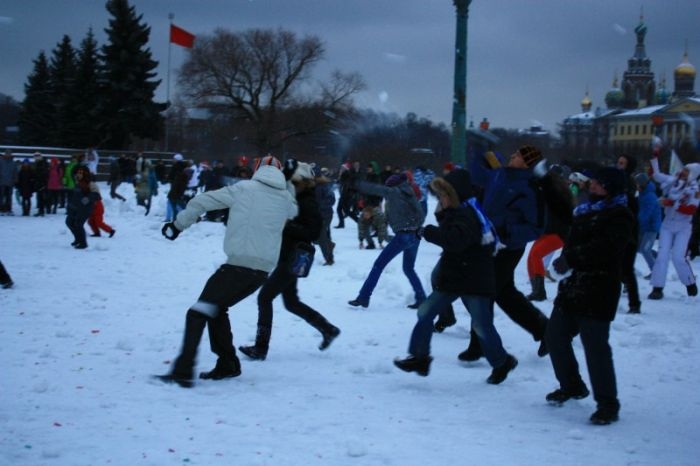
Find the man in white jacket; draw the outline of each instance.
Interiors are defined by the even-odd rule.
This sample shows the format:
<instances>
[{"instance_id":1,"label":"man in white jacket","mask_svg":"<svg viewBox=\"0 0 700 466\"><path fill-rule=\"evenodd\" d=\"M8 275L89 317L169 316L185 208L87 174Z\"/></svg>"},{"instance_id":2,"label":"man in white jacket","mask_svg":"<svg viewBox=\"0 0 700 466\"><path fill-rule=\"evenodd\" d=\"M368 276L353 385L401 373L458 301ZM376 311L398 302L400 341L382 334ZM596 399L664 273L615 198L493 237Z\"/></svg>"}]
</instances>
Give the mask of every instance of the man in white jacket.
<instances>
[{"instance_id":1,"label":"man in white jacket","mask_svg":"<svg viewBox=\"0 0 700 466\"><path fill-rule=\"evenodd\" d=\"M196 222L203 213L213 210L229 209L229 216L223 244L227 259L208 280L198 299L187 312L182 348L169 374L157 376L162 382L175 383L186 388L192 387L196 354L205 326L208 326L211 349L219 358L213 370L200 373L199 378L217 380L241 375L240 361L236 355L227 309L254 293L264 282L277 263L281 245L283 229L287 221L297 216L298 210L291 183L287 183L279 161L270 155L261 159L258 168L252 178L220 189L199 194L189 202L184 210L178 214L174 222L166 223L162 230L163 235L172 241L184 230Z\"/></svg>"}]
</instances>

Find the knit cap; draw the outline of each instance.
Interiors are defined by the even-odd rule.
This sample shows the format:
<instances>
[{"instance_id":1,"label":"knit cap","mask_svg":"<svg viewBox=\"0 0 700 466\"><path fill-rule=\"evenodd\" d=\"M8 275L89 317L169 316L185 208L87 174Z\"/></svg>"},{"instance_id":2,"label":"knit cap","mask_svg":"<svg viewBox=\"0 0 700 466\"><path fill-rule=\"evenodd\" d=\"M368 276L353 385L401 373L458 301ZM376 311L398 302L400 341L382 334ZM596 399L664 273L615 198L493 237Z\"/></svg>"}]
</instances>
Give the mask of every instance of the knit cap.
<instances>
[{"instance_id":1,"label":"knit cap","mask_svg":"<svg viewBox=\"0 0 700 466\"><path fill-rule=\"evenodd\" d=\"M517 150L523 158L525 163L528 167L532 167L543 158L541 151L533 145L523 145Z\"/></svg>"}]
</instances>

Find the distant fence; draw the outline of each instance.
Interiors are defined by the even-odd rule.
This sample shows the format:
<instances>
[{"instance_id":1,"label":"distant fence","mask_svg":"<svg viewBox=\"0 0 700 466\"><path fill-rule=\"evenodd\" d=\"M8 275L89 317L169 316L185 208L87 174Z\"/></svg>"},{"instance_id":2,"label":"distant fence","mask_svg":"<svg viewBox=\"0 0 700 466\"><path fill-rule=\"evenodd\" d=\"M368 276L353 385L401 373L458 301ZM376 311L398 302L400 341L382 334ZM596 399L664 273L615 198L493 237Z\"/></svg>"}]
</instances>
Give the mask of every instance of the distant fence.
<instances>
[{"instance_id":1,"label":"distant fence","mask_svg":"<svg viewBox=\"0 0 700 466\"><path fill-rule=\"evenodd\" d=\"M44 158L56 158L68 160L75 155L84 153L86 149L31 146L22 146L0 145L0 155L5 153L6 149L11 151L15 160L20 161L26 158L32 160L35 153L40 152ZM171 165L174 152L135 151L121 150L98 150L99 158L97 177L97 181L106 181L109 175L110 161L111 157L117 157L121 154L130 155L135 155L140 153L147 159L152 160L163 160L167 166Z\"/></svg>"}]
</instances>

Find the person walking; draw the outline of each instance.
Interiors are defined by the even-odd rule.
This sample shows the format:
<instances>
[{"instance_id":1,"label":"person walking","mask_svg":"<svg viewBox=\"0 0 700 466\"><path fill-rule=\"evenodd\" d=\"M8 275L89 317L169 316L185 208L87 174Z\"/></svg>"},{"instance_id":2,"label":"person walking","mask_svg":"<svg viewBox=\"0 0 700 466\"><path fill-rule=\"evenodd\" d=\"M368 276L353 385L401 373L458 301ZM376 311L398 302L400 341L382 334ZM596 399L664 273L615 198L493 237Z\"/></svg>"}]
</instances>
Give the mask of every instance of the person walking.
<instances>
[{"instance_id":1,"label":"person walking","mask_svg":"<svg viewBox=\"0 0 700 466\"><path fill-rule=\"evenodd\" d=\"M93 209L87 222L92 231L91 237L101 237L101 230L107 233L111 239L117 231L109 225L104 222L104 213L105 211L99 187L97 183L93 181L90 184L90 190L97 195Z\"/></svg>"},{"instance_id":2,"label":"person walking","mask_svg":"<svg viewBox=\"0 0 700 466\"><path fill-rule=\"evenodd\" d=\"M48 199L47 197L47 213L52 214L56 214L59 205L61 193L64 187L62 183L63 173L63 169L58 158L55 157L51 159L48 175L47 188Z\"/></svg>"},{"instance_id":3,"label":"person walking","mask_svg":"<svg viewBox=\"0 0 700 466\"><path fill-rule=\"evenodd\" d=\"M328 178L329 172L327 168L323 167L315 180L316 185L314 190L317 203L318 203L322 220L322 227L317 242L320 248L325 261L323 265L330 266L334 264L334 254L335 244L332 240L330 227L333 217L333 207L336 200L333 182Z\"/></svg>"},{"instance_id":4,"label":"person walking","mask_svg":"<svg viewBox=\"0 0 700 466\"><path fill-rule=\"evenodd\" d=\"M12 215L12 193L17 181L18 171L16 164L15 164L11 150L7 149L0 159L0 214L5 215Z\"/></svg>"},{"instance_id":5,"label":"person walking","mask_svg":"<svg viewBox=\"0 0 700 466\"><path fill-rule=\"evenodd\" d=\"M281 249L277 265L263 285L258 294L258 313L257 330L254 346L240 346L239 350L251 359L264 360L267 356L271 336L273 315L273 300L281 294L284 306L288 311L302 319L320 332L323 339L318 349L326 350L340 333L338 328L327 321L325 317L299 299L297 285L298 278L291 270L290 265L294 258L295 247L300 243L312 248L312 242L318 239L323 223L314 191L315 182L312 168L309 164L288 158L285 162L285 170L293 173L291 180L295 188L299 214L284 226Z\"/></svg>"},{"instance_id":6,"label":"person walking","mask_svg":"<svg viewBox=\"0 0 700 466\"><path fill-rule=\"evenodd\" d=\"M547 403L559 406L571 399L583 399L589 395L588 388L582 379L572 345L573 337L580 335L597 410L589 417L592 424L605 425L617 421L620 408L612 351L609 342L610 325L614 319L621 294L621 283L626 252L630 243L634 243L633 235L635 218L627 206L626 173L615 167L603 167L592 174L589 189L589 201L576 207L570 233L566 239L561 256L554 260L553 266L558 273L570 271L570 275L560 281L545 336L554 373L560 387L546 396Z\"/></svg>"},{"instance_id":7,"label":"person walking","mask_svg":"<svg viewBox=\"0 0 700 466\"><path fill-rule=\"evenodd\" d=\"M74 187L70 193L67 201L66 212L66 219L65 223L73 235L74 241L70 244L77 249L83 249L87 248L86 235L84 225L90 216L92 212L99 195L90 189L91 174L88 168L83 165L75 167L74 174Z\"/></svg>"},{"instance_id":8,"label":"person walking","mask_svg":"<svg viewBox=\"0 0 700 466\"><path fill-rule=\"evenodd\" d=\"M638 193L638 201L639 209L638 216L639 230L638 253L641 254L649 269L649 274L643 278L650 279L656 256L656 251L652 250L655 243L659 232L662 220L662 211L656 191L656 186L646 173L637 173L634 177Z\"/></svg>"},{"instance_id":9,"label":"person walking","mask_svg":"<svg viewBox=\"0 0 700 466\"><path fill-rule=\"evenodd\" d=\"M376 183L362 181L356 182L354 187L361 193L385 197L387 220L395 235L378 256L356 298L348 302L352 306L368 307L372 293L384 269L393 258L403 252L403 270L413 289L415 302L407 307L417 309L424 299L426 295L420 280L414 269L420 239L415 233L423 224L425 216L414 191L409 183L406 175L402 173L393 175L387 179L384 186Z\"/></svg>"},{"instance_id":10,"label":"person walking","mask_svg":"<svg viewBox=\"0 0 700 466\"><path fill-rule=\"evenodd\" d=\"M410 356L404 359L395 359L394 364L401 370L427 377L432 360L430 346L433 330L433 321L439 312L459 297L472 317L473 326L485 355L493 369L487 380L488 384L501 384L519 362L503 348L501 339L493 324L492 301L495 294L494 251L496 240L490 221L486 219L476 203L468 171L461 169L450 172L444 178L434 178L430 186L439 198L439 205L435 215L439 225L428 225L418 230L417 234L426 240L439 246L443 249L440 259L433 272L433 291L418 308L418 319L412 332L408 351Z\"/></svg>"},{"instance_id":11,"label":"person walking","mask_svg":"<svg viewBox=\"0 0 700 466\"><path fill-rule=\"evenodd\" d=\"M241 366L235 350L228 313L228 309L255 292L266 281L269 272L277 265L282 239L282 232L286 222L298 214L297 204L281 170L281 164L275 157L267 156L260 159L252 178L217 190L201 193L192 199L174 221L166 223L161 231L168 240L175 240L179 234L193 224L207 211L219 209L229 209L230 213L225 233L223 246L228 260L217 269L207 281L197 301L187 310L182 347L169 373L155 377L164 383L174 383L188 389L194 385L193 376L197 352L205 327L208 327L211 350L218 358L214 369L199 374L201 379L219 380L239 376L241 372Z\"/></svg>"}]
</instances>

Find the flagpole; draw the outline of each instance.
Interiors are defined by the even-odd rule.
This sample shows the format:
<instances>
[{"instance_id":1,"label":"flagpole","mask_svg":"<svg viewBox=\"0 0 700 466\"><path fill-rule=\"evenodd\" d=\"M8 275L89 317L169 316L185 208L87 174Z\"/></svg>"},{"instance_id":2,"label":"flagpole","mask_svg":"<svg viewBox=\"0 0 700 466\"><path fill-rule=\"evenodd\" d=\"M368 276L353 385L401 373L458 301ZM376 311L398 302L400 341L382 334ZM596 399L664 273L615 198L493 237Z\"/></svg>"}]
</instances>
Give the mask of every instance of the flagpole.
<instances>
[{"instance_id":1,"label":"flagpole","mask_svg":"<svg viewBox=\"0 0 700 466\"><path fill-rule=\"evenodd\" d=\"M169 12L168 47L167 72L166 85L166 102L167 106L166 110L165 131L165 151L167 152L169 149L169 140L170 112L170 80L171 58L171 53L172 43L170 39L170 31L172 26L172 22L174 18L174 14Z\"/></svg>"}]
</instances>

